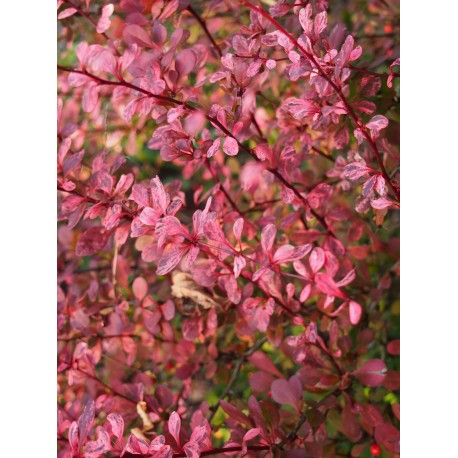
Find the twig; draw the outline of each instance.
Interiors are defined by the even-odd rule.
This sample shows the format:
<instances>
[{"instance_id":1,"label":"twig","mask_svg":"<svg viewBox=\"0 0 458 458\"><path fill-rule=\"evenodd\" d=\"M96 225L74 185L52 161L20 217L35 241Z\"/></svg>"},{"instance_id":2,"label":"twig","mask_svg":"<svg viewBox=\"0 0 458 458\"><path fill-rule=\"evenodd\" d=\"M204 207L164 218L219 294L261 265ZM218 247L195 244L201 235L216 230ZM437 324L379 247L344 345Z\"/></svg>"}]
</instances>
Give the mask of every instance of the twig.
<instances>
[{"instance_id":1,"label":"twig","mask_svg":"<svg viewBox=\"0 0 458 458\"><path fill-rule=\"evenodd\" d=\"M97 30L97 22L85 12L76 5L71 1L69 0L65 0L64 2L73 8L82 16L92 24ZM99 33L106 39L109 40L108 36L105 32L101 32L103 33Z\"/></svg>"},{"instance_id":2,"label":"twig","mask_svg":"<svg viewBox=\"0 0 458 458\"><path fill-rule=\"evenodd\" d=\"M216 403L216 404L211 407L211 413L208 419L210 423L219 408L221 402L228 394L231 390L236 381L241 369L241 368L247 357L251 355L256 351L267 341L267 337L263 337L252 347L241 355L237 360L235 365L230 379L225 389Z\"/></svg>"},{"instance_id":3,"label":"twig","mask_svg":"<svg viewBox=\"0 0 458 458\"><path fill-rule=\"evenodd\" d=\"M194 17L200 25L202 28L204 32L211 42L213 46L214 51L215 50L219 57L222 57L223 54L219 46L215 41L209 31L207 27L205 22L194 9L191 5L187 7L187 9Z\"/></svg>"}]
</instances>

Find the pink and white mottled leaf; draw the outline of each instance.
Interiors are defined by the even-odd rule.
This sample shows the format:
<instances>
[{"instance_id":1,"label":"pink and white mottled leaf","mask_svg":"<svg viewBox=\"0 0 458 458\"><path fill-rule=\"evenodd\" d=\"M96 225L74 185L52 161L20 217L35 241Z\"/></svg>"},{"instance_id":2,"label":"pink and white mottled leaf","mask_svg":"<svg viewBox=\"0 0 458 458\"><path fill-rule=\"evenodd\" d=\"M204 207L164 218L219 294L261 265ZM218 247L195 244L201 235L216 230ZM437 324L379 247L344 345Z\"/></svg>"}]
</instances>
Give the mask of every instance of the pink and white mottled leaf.
<instances>
[{"instance_id":1,"label":"pink and white mottled leaf","mask_svg":"<svg viewBox=\"0 0 458 458\"><path fill-rule=\"evenodd\" d=\"M365 165L359 162L353 162L345 166L343 174L345 178L354 181L360 178L365 175L371 171L371 169Z\"/></svg>"},{"instance_id":2,"label":"pink and white mottled leaf","mask_svg":"<svg viewBox=\"0 0 458 458\"><path fill-rule=\"evenodd\" d=\"M178 446L180 446L180 437L181 421L180 417L177 412L173 411L171 414L168 421L168 429L170 433L174 438Z\"/></svg>"},{"instance_id":3,"label":"pink and white mottled leaf","mask_svg":"<svg viewBox=\"0 0 458 458\"><path fill-rule=\"evenodd\" d=\"M121 445L124 432L124 421L121 415L117 413L110 413L107 417L107 419L111 426L111 429L113 433L118 440Z\"/></svg>"},{"instance_id":4,"label":"pink and white mottled leaf","mask_svg":"<svg viewBox=\"0 0 458 458\"><path fill-rule=\"evenodd\" d=\"M186 247L177 247L179 248L174 248L164 254L158 262L157 266L156 275L164 275L168 273L174 269L178 264L181 260L184 254L186 253L187 249Z\"/></svg>"},{"instance_id":5,"label":"pink and white mottled leaf","mask_svg":"<svg viewBox=\"0 0 458 458\"><path fill-rule=\"evenodd\" d=\"M98 22L97 25L96 29L98 33L104 33L109 28L111 23L110 16L113 14L114 8L113 4L106 4L102 9L102 13L101 17Z\"/></svg>"},{"instance_id":6,"label":"pink and white mottled leaf","mask_svg":"<svg viewBox=\"0 0 458 458\"><path fill-rule=\"evenodd\" d=\"M226 154L230 156L234 156L238 154L239 150L239 146L237 141L235 138L227 136L224 141L223 150Z\"/></svg>"},{"instance_id":7,"label":"pink and white mottled leaf","mask_svg":"<svg viewBox=\"0 0 458 458\"><path fill-rule=\"evenodd\" d=\"M271 253L277 231L274 225L272 224L267 224L263 229L261 235L261 244L263 249L265 253Z\"/></svg>"},{"instance_id":8,"label":"pink and white mottled leaf","mask_svg":"<svg viewBox=\"0 0 458 458\"><path fill-rule=\"evenodd\" d=\"M390 207L395 205L395 203L383 197L370 201L371 206L375 209L379 209L379 210Z\"/></svg>"},{"instance_id":9,"label":"pink and white mottled leaf","mask_svg":"<svg viewBox=\"0 0 458 458\"><path fill-rule=\"evenodd\" d=\"M83 412L78 420L78 424L79 438L78 447L82 446L93 425L95 417L95 403L91 399L86 405Z\"/></svg>"}]
</instances>

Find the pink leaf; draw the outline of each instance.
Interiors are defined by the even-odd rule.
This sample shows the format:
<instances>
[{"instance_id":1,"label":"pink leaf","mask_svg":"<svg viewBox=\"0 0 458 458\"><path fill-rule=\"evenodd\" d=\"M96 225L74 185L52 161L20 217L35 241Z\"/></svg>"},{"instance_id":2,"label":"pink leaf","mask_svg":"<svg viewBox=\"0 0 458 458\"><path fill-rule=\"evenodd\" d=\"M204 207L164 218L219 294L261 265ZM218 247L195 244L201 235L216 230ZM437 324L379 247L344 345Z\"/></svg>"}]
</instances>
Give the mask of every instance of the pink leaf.
<instances>
[{"instance_id":1,"label":"pink leaf","mask_svg":"<svg viewBox=\"0 0 458 458\"><path fill-rule=\"evenodd\" d=\"M176 217L172 216L165 216L158 221L155 228L155 233L158 237L158 247L162 247L167 239L175 235L183 234L183 229L180 222Z\"/></svg>"},{"instance_id":2,"label":"pink leaf","mask_svg":"<svg viewBox=\"0 0 458 458\"><path fill-rule=\"evenodd\" d=\"M138 204L140 208L145 207L150 207L150 202L148 188L145 186L141 184L135 184L132 189L132 192L129 199L133 200Z\"/></svg>"},{"instance_id":3,"label":"pink leaf","mask_svg":"<svg viewBox=\"0 0 458 458\"><path fill-rule=\"evenodd\" d=\"M325 261L325 255L323 249L319 247L316 247L312 252L309 258L310 267L314 273L318 272L323 266Z\"/></svg>"},{"instance_id":4,"label":"pink leaf","mask_svg":"<svg viewBox=\"0 0 458 458\"><path fill-rule=\"evenodd\" d=\"M122 440L124 431L124 423L123 419L121 415L117 413L110 413L107 417L108 422L110 423L113 434L116 436L120 444L122 444Z\"/></svg>"},{"instance_id":5,"label":"pink leaf","mask_svg":"<svg viewBox=\"0 0 458 458\"><path fill-rule=\"evenodd\" d=\"M144 224L148 226L155 226L159 218L159 214L153 209L150 207L145 207L142 211L139 217L140 221Z\"/></svg>"},{"instance_id":6,"label":"pink leaf","mask_svg":"<svg viewBox=\"0 0 458 458\"><path fill-rule=\"evenodd\" d=\"M86 87L83 93L82 105L83 109L86 113L91 113L95 108L97 104L98 100L98 88L97 83L91 82Z\"/></svg>"},{"instance_id":7,"label":"pink leaf","mask_svg":"<svg viewBox=\"0 0 458 458\"><path fill-rule=\"evenodd\" d=\"M220 146L221 138L218 138L214 140L212 144L207 151L207 157L211 157L218 151Z\"/></svg>"},{"instance_id":8,"label":"pink leaf","mask_svg":"<svg viewBox=\"0 0 458 458\"><path fill-rule=\"evenodd\" d=\"M259 428L253 428L248 431L245 434L243 438L243 442L246 442L256 437L261 433L261 429Z\"/></svg>"},{"instance_id":9,"label":"pink leaf","mask_svg":"<svg viewBox=\"0 0 458 458\"><path fill-rule=\"evenodd\" d=\"M180 446L180 438L181 420L178 414L174 410L171 414L168 421L168 429L170 433L174 438L178 446Z\"/></svg>"},{"instance_id":10,"label":"pink leaf","mask_svg":"<svg viewBox=\"0 0 458 458\"><path fill-rule=\"evenodd\" d=\"M327 26L327 15L326 11L322 11L316 15L314 22L314 32L317 37L319 36L322 31L324 31Z\"/></svg>"},{"instance_id":11,"label":"pink leaf","mask_svg":"<svg viewBox=\"0 0 458 458\"><path fill-rule=\"evenodd\" d=\"M395 205L394 202L391 201L383 197L376 199L371 201L371 206L376 209L382 209L390 207Z\"/></svg>"},{"instance_id":12,"label":"pink leaf","mask_svg":"<svg viewBox=\"0 0 458 458\"><path fill-rule=\"evenodd\" d=\"M238 154L239 148L239 147L238 143L236 139L232 137L226 137L224 143L223 147L223 151L228 155L230 156L234 156Z\"/></svg>"},{"instance_id":13,"label":"pink leaf","mask_svg":"<svg viewBox=\"0 0 458 458\"><path fill-rule=\"evenodd\" d=\"M110 438L107 432L103 429L98 429L98 437L96 441L89 441L84 449L84 458L98 458L106 452L111 450Z\"/></svg>"},{"instance_id":14,"label":"pink leaf","mask_svg":"<svg viewBox=\"0 0 458 458\"><path fill-rule=\"evenodd\" d=\"M184 271L190 271L192 267L200 252L200 248L197 246L192 246L186 254L183 259L182 267Z\"/></svg>"},{"instance_id":15,"label":"pink leaf","mask_svg":"<svg viewBox=\"0 0 458 458\"><path fill-rule=\"evenodd\" d=\"M79 440L78 446L79 448L83 445L85 440L91 429L95 418L95 403L91 399L86 405L83 412L78 420Z\"/></svg>"},{"instance_id":16,"label":"pink leaf","mask_svg":"<svg viewBox=\"0 0 458 458\"><path fill-rule=\"evenodd\" d=\"M354 162L345 166L343 174L345 178L354 181L367 174L371 169L359 162Z\"/></svg>"},{"instance_id":17,"label":"pink leaf","mask_svg":"<svg viewBox=\"0 0 458 458\"><path fill-rule=\"evenodd\" d=\"M158 176L157 176L151 180L151 189L154 206L161 211L164 216L167 210L168 205L170 200L165 190L163 185Z\"/></svg>"},{"instance_id":18,"label":"pink leaf","mask_svg":"<svg viewBox=\"0 0 458 458\"><path fill-rule=\"evenodd\" d=\"M155 46L152 42L147 32L143 28L136 24L130 24L125 27L123 33L123 37L125 41L129 46L135 44L141 47L153 47Z\"/></svg>"},{"instance_id":19,"label":"pink leaf","mask_svg":"<svg viewBox=\"0 0 458 458\"><path fill-rule=\"evenodd\" d=\"M272 59L268 59L266 62L266 67L270 70L274 69L276 66L276 61Z\"/></svg>"},{"instance_id":20,"label":"pink leaf","mask_svg":"<svg viewBox=\"0 0 458 458\"><path fill-rule=\"evenodd\" d=\"M166 253L162 256L158 263L156 274L159 275L165 275L171 271L177 266L187 249L186 247L184 248L176 248L172 249Z\"/></svg>"},{"instance_id":21,"label":"pink leaf","mask_svg":"<svg viewBox=\"0 0 458 458\"><path fill-rule=\"evenodd\" d=\"M233 228L233 232L237 241L240 242L241 242L242 231L243 229L244 223L244 219L242 218L238 218L235 222Z\"/></svg>"},{"instance_id":22,"label":"pink leaf","mask_svg":"<svg viewBox=\"0 0 458 458\"><path fill-rule=\"evenodd\" d=\"M246 264L246 259L241 256L235 256L234 259L234 277L237 278L238 278L243 269L245 268Z\"/></svg>"},{"instance_id":23,"label":"pink leaf","mask_svg":"<svg viewBox=\"0 0 458 458\"><path fill-rule=\"evenodd\" d=\"M78 449L79 448L78 443L78 438L79 434L78 425L76 421L73 421L70 426L68 433L68 439L71 449L72 450L74 455L77 455Z\"/></svg>"},{"instance_id":24,"label":"pink leaf","mask_svg":"<svg viewBox=\"0 0 458 458\"><path fill-rule=\"evenodd\" d=\"M200 456L200 447L198 443L194 442L189 442L184 445L183 449L185 452L187 458L199 458Z\"/></svg>"},{"instance_id":25,"label":"pink leaf","mask_svg":"<svg viewBox=\"0 0 458 458\"><path fill-rule=\"evenodd\" d=\"M312 12L312 8L310 4L307 5L307 6L299 11L299 20L302 27L305 32L309 34L312 30L314 24L312 19L311 18Z\"/></svg>"},{"instance_id":26,"label":"pink leaf","mask_svg":"<svg viewBox=\"0 0 458 458\"><path fill-rule=\"evenodd\" d=\"M380 131L388 126L389 123L387 118L384 116L380 115L376 115L371 119L369 123L366 124L366 127L371 130L372 137L375 138L378 136Z\"/></svg>"},{"instance_id":27,"label":"pink leaf","mask_svg":"<svg viewBox=\"0 0 458 458\"><path fill-rule=\"evenodd\" d=\"M354 301L350 301L349 308L349 310L350 322L354 325L358 324L360 320L362 313L362 309L361 305Z\"/></svg>"},{"instance_id":28,"label":"pink leaf","mask_svg":"<svg viewBox=\"0 0 458 458\"><path fill-rule=\"evenodd\" d=\"M277 231L274 225L272 224L268 224L263 228L261 236L261 244L265 253L270 253L272 249Z\"/></svg>"},{"instance_id":29,"label":"pink leaf","mask_svg":"<svg viewBox=\"0 0 458 458\"><path fill-rule=\"evenodd\" d=\"M68 8L62 11L58 14L58 18L59 20L67 18L75 14L78 11L74 8Z\"/></svg>"},{"instance_id":30,"label":"pink leaf","mask_svg":"<svg viewBox=\"0 0 458 458\"><path fill-rule=\"evenodd\" d=\"M368 197L370 194L376 183L378 176L376 175L372 175L364 184L362 188L362 192L361 193L363 197Z\"/></svg>"},{"instance_id":31,"label":"pink leaf","mask_svg":"<svg viewBox=\"0 0 458 458\"><path fill-rule=\"evenodd\" d=\"M132 288L135 298L139 301L140 301L145 297L146 297L148 290L148 285L146 281L143 277L138 277L133 281Z\"/></svg>"},{"instance_id":32,"label":"pink leaf","mask_svg":"<svg viewBox=\"0 0 458 458\"><path fill-rule=\"evenodd\" d=\"M322 292L330 296L338 297L344 299L346 298L345 294L340 291L337 285L331 277L323 273L317 273L315 277L316 285Z\"/></svg>"},{"instance_id":33,"label":"pink leaf","mask_svg":"<svg viewBox=\"0 0 458 458\"><path fill-rule=\"evenodd\" d=\"M184 49L177 54L175 61L175 68L180 76L185 76L191 72L195 66L197 61L195 53L190 49Z\"/></svg>"},{"instance_id":34,"label":"pink leaf","mask_svg":"<svg viewBox=\"0 0 458 458\"><path fill-rule=\"evenodd\" d=\"M106 4L102 9L102 15L97 24L97 28L96 29L98 33L104 33L109 27L111 23L110 19L109 19L112 14L113 14L114 8L113 4Z\"/></svg>"}]
</instances>

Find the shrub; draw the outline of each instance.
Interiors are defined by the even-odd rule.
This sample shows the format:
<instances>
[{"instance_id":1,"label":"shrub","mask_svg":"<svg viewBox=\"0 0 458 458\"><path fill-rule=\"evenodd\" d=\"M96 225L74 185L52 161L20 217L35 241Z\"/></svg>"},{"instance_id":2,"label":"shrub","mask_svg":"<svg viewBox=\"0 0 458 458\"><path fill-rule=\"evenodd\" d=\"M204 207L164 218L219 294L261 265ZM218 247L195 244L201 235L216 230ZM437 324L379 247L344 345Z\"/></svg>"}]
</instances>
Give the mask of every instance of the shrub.
<instances>
[{"instance_id":1,"label":"shrub","mask_svg":"<svg viewBox=\"0 0 458 458\"><path fill-rule=\"evenodd\" d=\"M124 0L114 3L58 1L58 208L58 436L60 457L138 456L169 457L229 456L285 457L386 456L399 456L399 137L399 13L392 1L338 2L299 0L293 2Z\"/></svg>"}]
</instances>

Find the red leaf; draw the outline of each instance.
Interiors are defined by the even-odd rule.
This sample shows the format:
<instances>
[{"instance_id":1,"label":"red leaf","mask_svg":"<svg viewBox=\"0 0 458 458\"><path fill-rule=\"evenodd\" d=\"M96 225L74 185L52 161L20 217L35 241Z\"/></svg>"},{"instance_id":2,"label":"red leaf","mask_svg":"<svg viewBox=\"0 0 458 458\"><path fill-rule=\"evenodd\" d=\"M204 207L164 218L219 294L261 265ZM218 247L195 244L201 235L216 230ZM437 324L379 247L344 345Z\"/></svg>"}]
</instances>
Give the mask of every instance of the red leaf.
<instances>
[{"instance_id":1,"label":"red leaf","mask_svg":"<svg viewBox=\"0 0 458 458\"><path fill-rule=\"evenodd\" d=\"M387 348L388 353L392 355L399 355L400 353L400 341L398 338L397 340L393 340L388 343L386 348Z\"/></svg>"},{"instance_id":2,"label":"red leaf","mask_svg":"<svg viewBox=\"0 0 458 458\"><path fill-rule=\"evenodd\" d=\"M88 256L93 255L97 253L104 248L107 242L111 232L107 231L101 227L95 227L89 229L81 235L78 241L76 246L75 253L79 256Z\"/></svg>"},{"instance_id":3,"label":"red leaf","mask_svg":"<svg viewBox=\"0 0 458 458\"><path fill-rule=\"evenodd\" d=\"M253 424L249 418L240 410L236 407L229 403L221 399L220 404L221 408L233 419L238 421L238 422L243 424L250 428L254 425Z\"/></svg>"},{"instance_id":4,"label":"red leaf","mask_svg":"<svg viewBox=\"0 0 458 458\"><path fill-rule=\"evenodd\" d=\"M361 383L367 386L374 387L378 386L383 383L386 375L387 369L385 364L383 360L377 359L372 359L367 362L360 368L356 370L353 374L357 376Z\"/></svg>"},{"instance_id":5,"label":"red leaf","mask_svg":"<svg viewBox=\"0 0 458 458\"><path fill-rule=\"evenodd\" d=\"M252 390L256 392L260 392L260 393L269 391L271 386L275 379L273 376L263 371L257 371L252 374L249 379L249 383Z\"/></svg>"},{"instance_id":6,"label":"red leaf","mask_svg":"<svg viewBox=\"0 0 458 458\"><path fill-rule=\"evenodd\" d=\"M385 424L380 425L375 428L374 439L380 444L384 446L390 451L396 453L400 453L400 435L399 431L392 425L388 423L383 423Z\"/></svg>"},{"instance_id":7,"label":"red leaf","mask_svg":"<svg viewBox=\"0 0 458 458\"><path fill-rule=\"evenodd\" d=\"M272 384L271 389L273 399L280 404L289 404L297 409L302 396L302 387L299 380L297 376L293 376L289 381L282 379L275 380Z\"/></svg>"},{"instance_id":8,"label":"red leaf","mask_svg":"<svg viewBox=\"0 0 458 458\"><path fill-rule=\"evenodd\" d=\"M275 366L270 359L264 352L260 351L255 351L252 355L248 357L249 362L257 368L270 373L278 377L282 377L282 375Z\"/></svg>"}]
</instances>

